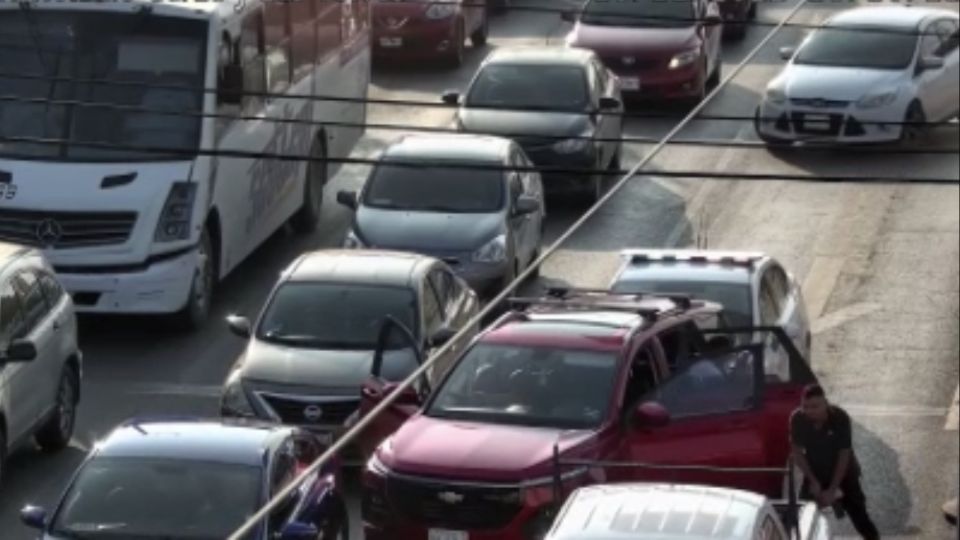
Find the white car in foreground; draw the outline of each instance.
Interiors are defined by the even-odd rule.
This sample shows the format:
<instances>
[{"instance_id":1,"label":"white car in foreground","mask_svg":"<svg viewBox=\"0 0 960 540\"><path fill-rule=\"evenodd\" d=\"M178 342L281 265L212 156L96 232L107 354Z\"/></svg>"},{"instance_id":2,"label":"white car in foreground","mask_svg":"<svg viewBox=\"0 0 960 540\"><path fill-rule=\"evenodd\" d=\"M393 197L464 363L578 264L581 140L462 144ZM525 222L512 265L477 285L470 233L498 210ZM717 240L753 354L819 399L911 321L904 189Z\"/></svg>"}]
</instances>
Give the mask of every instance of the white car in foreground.
<instances>
[{"instance_id":1,"label":"white car in foreground","mask_svg":"<svg viewBox=\"0 0 960 540\"><path fill-rule=\"evenodd\" d=\"M949 121L960 113L960 49L958 45L958 13L946 10L915 7L891 6L855 8L836 15L807 37L796 50L789 47L781 49L781 56L789 62L780 74L770 82L756 112L755 127L759 137L769 144L787 144L795 142L873 143L915 139L923 128L914 124Z\"/></svg>"}]
</instances>

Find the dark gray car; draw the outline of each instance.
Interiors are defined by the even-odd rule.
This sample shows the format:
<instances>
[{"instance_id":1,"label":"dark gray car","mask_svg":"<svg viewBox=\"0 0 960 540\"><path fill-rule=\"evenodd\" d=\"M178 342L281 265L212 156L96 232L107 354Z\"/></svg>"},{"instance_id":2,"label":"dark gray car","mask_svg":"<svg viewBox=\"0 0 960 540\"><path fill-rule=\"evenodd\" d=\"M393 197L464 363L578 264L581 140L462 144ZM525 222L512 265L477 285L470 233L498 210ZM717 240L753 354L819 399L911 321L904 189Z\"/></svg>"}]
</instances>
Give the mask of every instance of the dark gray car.
<instances>
[{"instance_id":1,"label":"dark gray car","mask_svg":"<svg viewBox=\"0 0 960 540\"><path fill-rule=\"evenodd\" d=\"M417 252L442 259L483 297L498 292L539 255L545 212L541 179L519 146L508 139L489 136L446 134L433 136L419 135L405 137L385 150L360 192L340 191L337 201L357 212L343 242L346 248L377 248Z\"/></svg>"},{"instance_id":2,"label":"dark gray car","mask_svg":"<svg viewBox=\"0 0 960 540\"><path fill-rule=\"evenodd\" d=\"M511 136L538 167L561 169L569 171L544 171L543 178L547 189L570 188L589 190L594 200L602 195L606 174L585 174L576 170L608 171L620 169L623 107L619 79L605 67L595 53L583 49L546 47L498 48L482 63L464 95L451 91L443 95L443 102L460 105L456 119L458 129L466 132Z\"/></svg>"}]
</instances>

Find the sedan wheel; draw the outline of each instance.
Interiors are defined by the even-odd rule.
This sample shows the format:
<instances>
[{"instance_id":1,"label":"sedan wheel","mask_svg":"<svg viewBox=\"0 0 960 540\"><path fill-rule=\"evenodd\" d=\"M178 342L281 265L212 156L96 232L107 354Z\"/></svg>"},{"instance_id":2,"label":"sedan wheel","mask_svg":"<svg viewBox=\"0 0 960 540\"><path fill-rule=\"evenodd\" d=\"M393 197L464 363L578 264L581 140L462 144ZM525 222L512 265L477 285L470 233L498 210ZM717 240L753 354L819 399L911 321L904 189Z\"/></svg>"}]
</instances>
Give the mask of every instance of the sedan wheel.
<instances>
[{"instance_id":1,"label":"sedan wheel","mask_svg":"<svg viewBox=\"0 0 960 540\"><path fill-rule=\"evenodd\" d=\"M922 107L919 103L915 101L911 104L906 113L904 119L904 125L901 131L901 142L910 145L918 143L924 136L926 132L926 117Z\"/></svg>"},{"instance_id":2,"label":"sedan wheel","mask_svg":"<svg viewBox=\"0 0 960 540\"><path fill-rule=\"evenodd\" d=\"M175 317L175 325L187 330L194 330L200 328L205 322L209 316L216 275L215 265L213 259L213 246L208 229L205 228L202 234L197 248L198 252L199 265L195 272L194 279L188 297L186 305Z\"/></svg>"},{"instance_id":3,"label":"sedan wheel","mask_svg":"<svg viewBox=\"0 0 960 540\"><path fill-rule=\"evenodd\" d=\"M51 451L62 449L68 445L73 433L75 424L78 387L77 375L72 368L66 367L60 380L54 414L50 418L36 434L36 442L45 450Z\"/></svg>"}]
</instances>

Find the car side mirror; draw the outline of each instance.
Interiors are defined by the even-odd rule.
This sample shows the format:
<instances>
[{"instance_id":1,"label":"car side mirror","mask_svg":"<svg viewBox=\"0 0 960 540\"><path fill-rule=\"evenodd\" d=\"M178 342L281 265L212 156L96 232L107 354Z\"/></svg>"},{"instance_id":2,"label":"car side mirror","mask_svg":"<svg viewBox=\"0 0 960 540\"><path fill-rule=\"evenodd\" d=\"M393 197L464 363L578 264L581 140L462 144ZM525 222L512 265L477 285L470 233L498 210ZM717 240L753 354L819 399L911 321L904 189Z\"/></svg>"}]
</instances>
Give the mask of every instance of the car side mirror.
<instances>
[{"instance_id":1,"label":"car side mirror","mask_svg":"<svg viewBox=\"0 0 960 540\"><path fill-rule=\"evenodd\" d=\"M458 332L454 328L447 326L443 326L436 331L430 337L428 345L431 347L440 347L449 341Z\"/></svg>"},{"instance_id":2,"label":"car side mirror","mask_svg":"<svg viewBox=\"0 0 960 540\"><path fill-rule=\"evenodd\" d=\"M453 91L447 91L443 93L441 98L444 103L451 105L455 105L459 104L460 98L459 92Z\"/></svg>"},{"instance_id":3,"label":"car side mirror","mask_svg":"<svg viewBox=\"0 0 960 540\"><path fill-rule=\"evenodd\" d=\"M796 51L795 47L781 47L779 50L779 54L782 60L788 61L793 58Z\"/></svg>"},{"instance_id":4,"label":"car side mirror","mask_svg":"<svg viewBox=\"0 0 960 540\"><path fill-rule=\"evenodd\" d=\"M943 58L938 57L934 56L928 56L920 59L919 66L922 71L927 71L938 70L943 68L945 64Z\"/></svg>"},{"instance_id":5,"label":"car side mirror","mask_svg":"<svg viewBox=\"0 0 960 540\"><path fill-rule=\"evenodd\" d=\"M244 70L240 65L234 64L229 64L224 67L219 80L218 97L219 102L225 104L238 105L242 103L244 88Z\"/></svg>"},{"instance_id":6,"label":"car side mirror","mask_svg":"<svg viewBox=\"0 0 960 540\"><path fill-rule=\"evenodd\" d=\"M576 22L577 18L576 12L568 9L569 10L563 10L560 12L560 16L563 21L570 22Z\"/></svg>"},{"instance_id":7,"label":"car side mirror","mask_svg":"<svg viewBox=\"0 0 960 540\"><path fill-rule=\"evenodd\" d=\"M231 333L239 337L245 338L249 338L252 333L251 323L248 318L234 314L226 316L226 322Z\"/></svg>"},{"instance_id":8,"label":"car side mirror","mask_svg":"<svg viewBox=\"0 0 960 540\"><path fill-rule=\"evenodd\" d=\"M284 526L279 535L279 540L314 540L320 537L320 532L315 525L301 522L292 522Z\"/></svg>"},{"instance_id":9,"label":"car side mirror","mask_svg":"<svg viewBox=\"0 0 960 540\"><path fill-rule=\"evenodd\" d=\"M336 199L338 203L344 206L353 210L356 210L358 205L358 196L356 191L350 191L342 190L337 192Z\"/></svg>"},{"instance_id":10,"label":"car side mirror","mask_svg":"<svg viewBox=\"0 0 960 540\"><path fill-rule=\"evenodd\" d=\"M29 362L34 360L37 356L37 349L33 342L23 339L15 339L10 342L7 348L4 356L2 360L9 363L18 362Z\"/></svg>"},{"instance_id":11,"label":"car side mirror","mask_svg":"<svg viewBox=\"0 0 960 540\"><path fill-rule=\"evenodd\" d=\"M421 398L415 387L411 385L404 389L397 397L393 404L396 405L405 405L419 407L423 404ZM383 386L382 395L385 397L397 391L400 383L387 383Z\"/></svg>"},{"instance_id":12,"label":"car side mirror","mask_svg":"<svg viewBox=\"0 0 960 540\"><path fill-rule=\"evenodd\" d=\"M23 508L20 512L20 521L26 526L34 529L43 530L46 526L46 518L47 514L46 510L38 506L28 505Z\"/></svg>"},{"instance_id":13,"label":"car side mirror","mask_svg":"<svg viewBox=\"0 0 960 540\"><path fill-rule=\"evenodd\" d=\"M536 198L522 195L516 200L513 211L515 215L526 215L534 213L540 210L540 203Z\"/></svg>"},{"instance_id":14,"label":"car side mirror","mask_svg":"<svg viewBox=\"0 0 960 540\"><path fill-rule=\"evenodd\" d=\"M635 428L641 430L647 430L665 427L669 424L671 420L670 415L666 408L656 402L644 402L637 407L634 413L633 423Z\"/></svg>"},{"instance_id":15,"label":"car side mirror","mask_svg":"<svg viewBox=\"0 0 960 540\"><path fill-rule=\"evenodd\" d=\"M621 107L621 102L619 99L612 97L601 97L599 100L599 109L603 111L607 111L616 110Z\"/></svg>"}]
</instances>

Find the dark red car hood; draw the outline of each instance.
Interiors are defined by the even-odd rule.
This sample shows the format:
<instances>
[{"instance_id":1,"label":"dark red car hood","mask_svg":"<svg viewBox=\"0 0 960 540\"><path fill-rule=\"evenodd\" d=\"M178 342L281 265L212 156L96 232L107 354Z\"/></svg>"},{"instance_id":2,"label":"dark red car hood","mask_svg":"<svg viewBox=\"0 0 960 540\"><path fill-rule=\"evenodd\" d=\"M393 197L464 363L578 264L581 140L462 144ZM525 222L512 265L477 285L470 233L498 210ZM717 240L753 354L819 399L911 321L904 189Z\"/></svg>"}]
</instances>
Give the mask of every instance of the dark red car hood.
<instances>
[{"instance_id":1,"label":"dark red car hood","mask_svg":"<svg viewBox=\"0 0 960 540\"><path fill-rule=\"evenodd\" d=\"M427 0L375 0L372 4L371 11L375 19L380 19L388 17L401 19L406 18L418 19L423 18L426 11L433 3Z\"/></svg>"},{"instance_id":2,"label":"dark red car hood","mask_svg":"<svg viewBox=\"0 0 960 540\"><path fill-rule=\"evenodd\" d=\"M396 472L455 480L470 480L488 482L517 482L550 476L554 444L558 444L562 453L587 441L595 434L590 431L576 431L452 421L417 415L404 424L378 451L378 456L383 463Z\"/></svg>"},{"instance_id":3,"label":"dark red car hood","mask_svg":"<svg viewBox=\"0 0 960 540\"><path fill-rule=\"evenodd\" d=\"M619 55L627 54L643 58L656 57L662 55L670 55L697 47L700 42L696 26L681 28L648 28L589 25L578 22L567 37L567 43L571 46L592 50L600 56Z\"/></svg>"}]
</instances>

